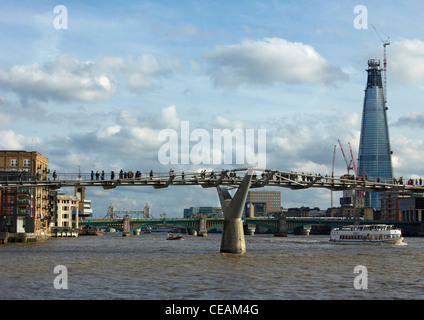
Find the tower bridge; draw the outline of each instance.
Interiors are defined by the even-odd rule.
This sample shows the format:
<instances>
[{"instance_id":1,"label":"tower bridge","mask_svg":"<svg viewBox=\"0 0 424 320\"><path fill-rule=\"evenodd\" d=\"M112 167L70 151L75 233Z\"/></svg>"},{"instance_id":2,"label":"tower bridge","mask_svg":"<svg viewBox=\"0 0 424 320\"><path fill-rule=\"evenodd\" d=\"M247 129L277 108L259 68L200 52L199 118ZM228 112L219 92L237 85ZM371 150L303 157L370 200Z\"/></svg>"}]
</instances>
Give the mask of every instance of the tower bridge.
<instances>
[{"instance_id":1,"label":"tower bridge","mask_svg":"<svg viewBox=\"0 0 424 320\"><path fill-rule=\"evenodd\" d=\"M343 176L339 178L312 174L298 173L267 169L247 168L238 169L227 169L219 171L183 173L176 174L172 172L168 174L147 175L121 179L115 179L109 175L99 180L93 180L89 174L56 174L53 179L37 180L30 176L23 179L15 174L0 177L0 188L14 188L21 187L58 189L64 187L101 187L105 189L112 189L118 187L140 187L144 186L159 189L175 186L191 186L198 185L204 188L216 188L223 211L225 217L218 223L223 225L223 231L221 243L221 252L242 253L246 252L242 215L249 188L276 187L282 187L294 190L302 190L312 188L325 188L333 191L356 190L379 192L407 193L411 194L424 193L424 185L409 185L364 180ZM115 222L115 227L119 228L121 222L123 230L131 230L131 228L139 228L148 222L141 221L135 222L126 217L120 222ZM269 227L277 230L277 234L283 235L287 231L287 227L291 222L284 219L280 219L271 222L275 225ZM186 220L188 228L198 229L200 233L209 228L207 224L213 222L205 218L198 221L198 226L194 228L194 222ZM246 222L254 224L265 223L265 221L254 220L250 221L246 218ZM235 190L234 195L230 194L230 190ZM80 224L88 223L81 220Z\"/></svg>"}]
</instances>

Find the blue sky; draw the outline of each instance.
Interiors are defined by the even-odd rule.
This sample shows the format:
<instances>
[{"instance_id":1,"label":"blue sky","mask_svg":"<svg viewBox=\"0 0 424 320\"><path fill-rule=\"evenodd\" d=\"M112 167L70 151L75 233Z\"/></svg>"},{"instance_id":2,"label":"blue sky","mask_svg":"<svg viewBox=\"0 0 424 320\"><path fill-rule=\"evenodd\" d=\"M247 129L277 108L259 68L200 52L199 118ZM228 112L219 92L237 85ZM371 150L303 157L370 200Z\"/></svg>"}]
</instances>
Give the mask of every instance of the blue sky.
<instances>
[{"instance_id":1,"label":"blue sky","mask_svg":"<svg viewBox=\"0 0 424 320\"><path fill-rule=\"evenodd\" d=\"M385 40L389 35L391 44L387 47L388 67L388 112L395 176L414 177L423 176L423 126L424 42L422 22L424 5L419 1L318 1L36 1L0 1L0 8L0 103L0 149L36 150L49 158L50 168L59 172L127 170L158 171L167 172L171 166L161 165L158 160L158 133L165 128L178 130L180 121L189 121L192 129L267 129L267 168L325 174L331 172L332 151L339 138L347 150L349 141L357 156L367 60L371 58L383 59L383 45L371 23ZM115 190L89 189L88 196L93 202L95 216L103 216L110 201L119 209L141 210L145 202L149 202L157 214L166 211L169 216L181 216L183 208L191 206L215 206L219 204L216 191L192 187L184 188L175 187L164 190L119 188ZM327 190L292 191L280 189L283 207L310 206L329 207L331 193ZM57 4L67 7L68 29L55 29L53 23L58 14L52 12ZM367 7L367 29L356 29L354 8L359 5ZM225 166L197 165L172 165L176 171L193 171L208 168L220 169ZM343 174L346 170L342 155L338 150L335 174Z\"/></svg>"}]
</instances>

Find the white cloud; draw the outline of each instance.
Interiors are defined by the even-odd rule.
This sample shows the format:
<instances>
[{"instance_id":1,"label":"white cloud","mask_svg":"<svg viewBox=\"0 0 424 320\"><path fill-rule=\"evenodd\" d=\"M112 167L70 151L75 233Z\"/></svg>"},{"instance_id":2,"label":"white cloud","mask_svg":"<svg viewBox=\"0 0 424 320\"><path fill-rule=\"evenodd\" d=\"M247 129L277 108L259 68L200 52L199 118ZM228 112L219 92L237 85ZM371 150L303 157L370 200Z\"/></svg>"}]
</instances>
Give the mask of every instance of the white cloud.
<instances>
[{"instance_id":1,"label":"white cloud","mask_svg":"<svg viewBox=\"0 0 424 320\"><path fill-rule=\"evenodd\" d=\"M104 99L113 95L116 90L116 82L110 74L94 72L91 62L80 62L65 55L62 55L52 62L42 65L36 63L29 65L16 65L7 71L0 70L0 84L9 89L25 96L32 96L42 100L54 99L55 100L75 100L87 102L91 102Z\"/></svg>"},{"instance_id":2,"label":"white cloud","mask_svg":"<svg viewBox=\"0 0 424 320\"><path fill-rule=\"evenodd\" d=\"M158 86L151 79L167 73L170 69L162 68L156 58L151 55L142 55L136 60L117 57L105 57L92 61L79 61L66 55L62 55L53 60L44 64L37 63L25 65L16 65L5 71L0 69L0 85L25 97L32 97L44 101L51 99L61 101L70 101L93 102L107 99L113 96L118 90L118 75L124 75L128 89L136 94Z\"/></svg>"},{"instance_id":3,"label":"white cloud","mask_svg":"<svg viewBox=\"0 0 424 320\"><path fill-rule=\"evenodd\" d=\"M424 42L417 39L403 39L401 40L392 42L388 48L387 46L388 64L388 72L393 75L393 79L403 83L409 84L424 81Z\"/></svg>"},{"instance_id":4,"label":"white cloud","mask_svg":"<svg viewBox=\"0 0 424 320\"><path fill-rule=\"evenodd\" d=\"M115 135L119 133L121 129L121 127L117 125L116 125L108 127L106 130L99 130L96 134L97 139L101 140L102 139L108 139Z\"/></svg>"},{"instance_id":5,"label":"white cloud","mask_svg":"<svg viewBox=\"0 0 424 320\"><path fill-rule=\"evenodd\" d=\"M391 145L394 152L392 159L393 170L396 177L403 176L405 178L409 178L413 176L424 176L424 171L420 169L422 166L422 160L424 157L424 141L420 139L414 139L408 138L402 135L391 136Z\"/></svg>"},{"instance_id":6,"label":"white cloud","mask_svg":"<svg viewBox=\"0 0 424 320\"><path fill-rule=\"evenodd\" d=\"M242 84L271 84L277 82L281 82L289 84L312 83L334 83L335 81L347 79L347 75L339 68L332 65L323 58L314 48L309 45L298 42L290 42L284 39L276 38L266 38L260 41L248 40L244 40L239 44L217 46L213 51L207 54L207 60L213 65L210 71L215 81L215 85L225 87L236 87Z\"/></svg>"},{"instance_id":7,"label":"white cloud","mask_svg":"<svg viewBox=\"0 0 424 320\"><path fill-rule=\"evenodd\" d=\"M170 106L163 108L161 111L160 117L158 117L157 121L157 125L162 128L178 129L180 126L181 121L177 113L177 109L174 105L170 105Z\"/></svg>"},{"instance_id":8,"label":"white cloud","mask_svg":"<svg viewBox=\"0 0 424 320\"><path fill-rule=\"evenodd\" d=\"M38 148L41 144L41 139L36 137L26 137L23 135L15 133L13 130L0 130L0 149L7 150L23 150L27 148L34 149L38 146Z\"/></svg>"}]
</instances>

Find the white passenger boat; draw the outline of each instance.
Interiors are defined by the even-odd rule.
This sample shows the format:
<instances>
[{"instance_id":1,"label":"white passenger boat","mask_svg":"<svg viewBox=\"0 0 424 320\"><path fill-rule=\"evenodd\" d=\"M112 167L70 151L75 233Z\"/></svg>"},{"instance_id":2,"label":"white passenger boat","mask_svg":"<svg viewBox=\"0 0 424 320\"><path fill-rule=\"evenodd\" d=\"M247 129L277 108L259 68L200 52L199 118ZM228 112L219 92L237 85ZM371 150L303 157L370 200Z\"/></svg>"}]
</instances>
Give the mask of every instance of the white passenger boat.
<instances>
[{"instance_id":1,"label":"white passenger boat","mask_svg":"<svg viewBox=\"0 0 424 320\"><path fill-rule=\"evenodd\" d=\"M330 241L337 243L379 243L400 244L403 240L401 230L396 228L392 225L378 224L373 225L351 225L346 227L340 228L335 228L331 230L330 237Z\"/></svg>"}]
</instances>

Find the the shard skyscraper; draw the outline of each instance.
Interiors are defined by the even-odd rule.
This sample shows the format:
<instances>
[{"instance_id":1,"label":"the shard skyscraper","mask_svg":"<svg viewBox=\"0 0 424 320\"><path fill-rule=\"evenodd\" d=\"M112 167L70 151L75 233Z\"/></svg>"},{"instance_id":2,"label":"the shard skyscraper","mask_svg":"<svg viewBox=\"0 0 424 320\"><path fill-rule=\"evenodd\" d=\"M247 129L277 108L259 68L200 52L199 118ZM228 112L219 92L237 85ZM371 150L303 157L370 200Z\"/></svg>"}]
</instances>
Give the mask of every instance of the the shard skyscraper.
<instances>
[{"instance_id":1,"label":"the shard skyscraper","mask_svg":"<svg viewBox=\"0 0 424 320\"><path fill-rule=\"evenodd\" d=\"M393 174L388 126L387 119L387 111L385 99L385 93L383 89L381 72L379 60L371 59L368 62L368 69L366 70L368 74L364 100L360 141L359 150L358 154L359 158L358 175L370 181L378 181L390 183L393 181ZM365 207L372 207L379 210L381 207L381 197L380 193L370 192L366 192L364 202Z\"/></svg>"}]
</instances>

